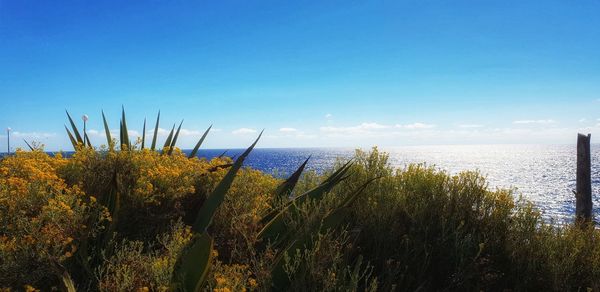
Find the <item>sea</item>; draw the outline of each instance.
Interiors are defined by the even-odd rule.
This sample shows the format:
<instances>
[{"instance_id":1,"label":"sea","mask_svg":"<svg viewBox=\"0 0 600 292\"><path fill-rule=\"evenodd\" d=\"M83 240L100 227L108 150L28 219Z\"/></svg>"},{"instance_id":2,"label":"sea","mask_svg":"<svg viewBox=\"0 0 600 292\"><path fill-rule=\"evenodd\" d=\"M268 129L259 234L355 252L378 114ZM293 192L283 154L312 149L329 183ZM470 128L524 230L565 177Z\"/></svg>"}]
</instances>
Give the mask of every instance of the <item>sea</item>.
<instances>
[{"instance_id":1,"label":"sea","mask_svg":"<svg viewBox=\"0 0 600 292\"><path fill-rule=\"evenodd\" d=\"M514 190L515 197L521 196L534 203L541 212L544 219L555 224L561 224L573 221L575 208L576 162L576 145L463 145L441 146L413 146L386 148L378 148L382 152L388 152L391 167L402 169L410 164L423 164L453 174L468 170L478 171L487 178L489 189L506 188ZM253 150L244 165L281 177L294 172L306 158L311 157L306 168L321 173L334 167L336 160L348 160L354 156L355 149L351 148L258 148ZM596 219L600 218L600 144L591 144L592 166L592 181L594 213ZM197 155L208 159L224 154L230 157L235 157L242 153L245 149L201 149ZM189 153L189 149L183 151ZM367 151L371 149L361 149Z\"/></svg>"},{"instance_id":2,"label":"sea","mask_svg":"<svg viewBox=\"0 0 600 292\"><path fill-rule=\"evenodd\" d=\"M487 178L489 189L506 188L514 190L515 197L522 196L536 205L546 221L561 224L570 222L574 219L575 205L576 167L576 145L453 145L451 146L412 146L388 148L379 148L380 151L389 153L389 164L395 168L403 168L410 164L424 164L452 174L468 170L478 171ZM301 148L279 149L259 148L253 150L246 161L247 166L280 176L292 173L306 158L311 156L306 168L321 172L333 168L337 159L346 160L354 157L355 149L349 148ZM591 148L592 164L592 186L595 218L600 218L600 144L593 144ZM221 155L226 149L199 150L199 156L209 158ZM232 157L242 153L243 149L227 150L226 155Z\"/></svg>"}]
</instances>

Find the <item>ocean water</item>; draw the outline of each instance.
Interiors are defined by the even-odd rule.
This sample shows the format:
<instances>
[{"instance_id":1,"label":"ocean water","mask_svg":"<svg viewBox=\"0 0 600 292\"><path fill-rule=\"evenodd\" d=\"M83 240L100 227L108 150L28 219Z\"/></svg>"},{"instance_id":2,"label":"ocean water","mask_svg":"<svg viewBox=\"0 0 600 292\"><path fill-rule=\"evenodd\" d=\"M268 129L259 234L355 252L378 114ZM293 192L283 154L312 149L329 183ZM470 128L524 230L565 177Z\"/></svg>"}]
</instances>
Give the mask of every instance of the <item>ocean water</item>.
<instances>
[{"instance_id":1,"label":"ocean water","mask_svg":"<svg viewBox=\"0 0 600 292\"><path fill-rule=\"evenodd\" d=\"M466 170L477 170L487 177L490 189L501 188L513 188L516 195L521 195L535 204L541 210L545 220L553 220L557 223L569 222L573 219L575 208L575 198L573 192L576 182L576 145L462 145L460 146L419 146L388 148L379 149L389 153L391 165L398 168L414 163L423 163L454 174ZM292 173L308 156L312 156L306 168L321 172L332 167L337 158L348 159L354 155L354 149L332 148L284 149L263 149L254 149L246 161L246 165L269 173ZM592 149L592 175L594 210L596 218L600 218L600 144L593 144ZM218 156L226 150L200 150L199 156L209 158ZM244 149L236 149L227 151L227 156L239 155Z\"/></svg>"},{"instance_id":2,"label":"ocean water","mask_svg":"<svg viewBox=\"0 0 600 292\"><path fill-rule=\"evenodd\" d=\"M576 145L462 145L460 146L413 146L379 149L390 154L389 161L393 167L402 168L409 164L422 163L453 174L468 170L476 170L486 176L490 189L501 188L512 188L516 195L521 195L535 204L542 212L544 218L559 224L572 221L575 210L575 197L573 193L576 182ZM333 167L337 158L346 160L353 157L355 150L348 148L296 148L282 149L256 148L249 156L244 165L269 173L281 176L292 173L308 156L312 156L306 168L321 172ZM592 181L594 212L596 220L600 219L600 144L592 144ZM201 157L210 158L221 155L226 149L202 150L197 155ZM242 153L244 149L227 150L226 156L234 157ZM72 153L63 153L67 156Z\"/></svg>"}]
</instances>

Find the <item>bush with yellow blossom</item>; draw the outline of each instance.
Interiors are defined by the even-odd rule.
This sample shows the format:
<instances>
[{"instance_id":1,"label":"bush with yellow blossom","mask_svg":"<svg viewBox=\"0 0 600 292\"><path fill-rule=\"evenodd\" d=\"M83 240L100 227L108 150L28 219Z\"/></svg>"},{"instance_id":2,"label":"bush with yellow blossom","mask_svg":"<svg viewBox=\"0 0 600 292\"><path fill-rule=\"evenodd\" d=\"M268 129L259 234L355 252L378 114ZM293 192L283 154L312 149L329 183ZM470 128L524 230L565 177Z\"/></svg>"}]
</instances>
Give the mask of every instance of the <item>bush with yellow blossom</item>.
<instances>
[{"instance_id":1,"label":"bush with yellow blossom","mask_svg":"<svg viewBox=\"0 0 600 292\"><path fill-rule=\"evenodd\" d=\"M93 237L99 230L102 222L109 219L109 215L104 208L99 205L94 198L86 195L78 185L68 186L56 171L69 162L59 155L51 157L40 151L25 152L19 150L13 155L0 161L0 282L4 286L20 287L26 284L42 285L55 283L65 269L66 262L72 258L77 250L79 237Z\"/></svg>"}]
</instances>

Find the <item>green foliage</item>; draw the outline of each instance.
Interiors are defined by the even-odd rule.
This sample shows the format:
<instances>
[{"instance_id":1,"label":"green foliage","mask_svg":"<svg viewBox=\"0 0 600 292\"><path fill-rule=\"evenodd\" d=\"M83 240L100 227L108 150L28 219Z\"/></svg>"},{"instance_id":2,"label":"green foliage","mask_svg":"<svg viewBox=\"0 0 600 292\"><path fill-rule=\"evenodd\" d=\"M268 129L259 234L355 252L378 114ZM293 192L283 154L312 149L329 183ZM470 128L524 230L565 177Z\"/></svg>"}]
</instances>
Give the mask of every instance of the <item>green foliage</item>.
<instances>
[{"instance_id":1,"label":"green foliage","mask_svg":"<svg viewBox=\"0 0 600 292\"><path fill-rule=\"evenodd\" d=\"M304 164L286 181L241 166L254 144L234 162L224 156L210 161L184 155L174 144L175 128L165 155L150 149L131 149L127 151L95 151L76 138L77 129L72 122L72 129L65 127L77 152L69 159L48 156L37 145L32 152L21 151L0 161L0 288L53 290L106 291L167 291L171 290L254 291L282 290L299 291L489 290L494 291L600 290L600 231L589 225L556 225L542 220L539 212L530 202L513 196L512 190L490 190L483 175L467 171L454 175L423 165L409 165L402 169L393 169L387 161L388 156L375 148L369 152L358 151L351 162L340 163L325 175L302 171ZM152 145L156 143L158 116ZM197 144L199 149L210 127Z\"/></svg>"}]
</instances>

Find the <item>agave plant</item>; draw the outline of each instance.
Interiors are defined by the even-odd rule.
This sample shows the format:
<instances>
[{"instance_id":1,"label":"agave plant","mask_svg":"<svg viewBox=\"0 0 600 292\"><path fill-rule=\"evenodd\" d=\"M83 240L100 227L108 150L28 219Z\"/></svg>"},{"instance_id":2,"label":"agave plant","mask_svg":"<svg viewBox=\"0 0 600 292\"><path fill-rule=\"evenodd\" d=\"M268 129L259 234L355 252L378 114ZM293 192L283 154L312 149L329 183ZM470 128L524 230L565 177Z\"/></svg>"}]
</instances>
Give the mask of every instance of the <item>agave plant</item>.
<instances>
[{"instance_id":1,"label":"agave plant","mask_svg":"<svg viewBox=\"0 0 600 292\"><path fill-rule=\"evenodd\" d=\"M279 209L273 211L262 218L261 222L265 224L258 236L263 248L268 244L279 250L272 267L271 274L273 289L284 292L289 286L289 278L284 269L284 259L286 254L292 254L299 248L310 248L312 243L312 235L324 232L342 225L351 212L351 205L366 188L371 183L378 178L370 179L343 198L338 206L327 213L321 221L320 225L314 228L307 233L297 233L288 226L287 217L299 215L301 205L309 199L319 201L338 184L350 176L347 174L352 166L351 160L333 173L318 186L290 200ZM289 198L298 181L298 180L308 161L308 158L292 175L277 188L274 195L285 200Z\"/></svg>"},{"instance_id":2,"label":"agave plant","mask_svg":"<svg viewBox=\"0 0 600 292\"><path fill-rule=\"evenodd\" d=\"M81 133L67 110L66 112L71 128L70 130L65 124L65 129L73 148L77 151L83 147L92 147L90 140L85 130ZM132 151L134 148L129 136L125 112L124 108L122 108L121 119L119 125L119 138L117 142L121 151ZM171 155L176 145L183 122L182 120L175 131L175 124L168 135L161 151L162 154ZM104 111L101 111L106 138L109 151L115 151L115 142L112 137L110 130ZM204 133L190 153L189 158L195 157L198 151L212 127L212 124ZM160 110L157 117L150 150L155 151L157 142L160 119ZM146 149L146 119L144 119L140 150Z\"/></svg>"},{"instance_id":3,"label":"agave plant","mask_svg":"<svg viewBox=\"0 0 600 292\"><path fill-rule=\"evenodd\" d=\"M282 207L274 210L262 218L263 229L257 235L262 248L269 244L279 249L272 267L272 276L273 288L277 290L285 290L290 283L283 267L285 255L301 247L310 247L312 235L341 225L350 213L350 206L362 192L373 180L368 181L343 198L338 206L326 214L317 228L313 228L309 233L295 233L286 219L290 216L298 216L300 212L299 206L308 200L319 201L337 185L349 177L352 161L348 162L334 172L318 186L300 195L292 197L293 191L310 158L309 156L292 175L275 189L273 196L285 202ZM262 135L262 131L253 144L236 159L234 163L215 167L208 171L215 171L221 168L230 168L208 197L198 212L192 226L193 238L178 258L171 279L171 289L179 291L202 291L212 260L213 239L207 231L217 210L224 201L226 195L243 163L258 142ZM102 203L106 206L113 217L100 242L101 246L106 246L119 218L121 194L125 191L124 186L120 185L115 171L111 185ZM83 147L92 147L86 133L81 134L67 111L71 129L64 126L76 152ZM120 151L135 151L128 134L125 112L122 108L119 137ZM183 123L182 120L176 130L173 126L160 152L165 155L172 155ZM91 274L91 269L88 263L88 242L83 239L78 254L82 267ZM103 120L109 151L115 151L115 143L112 138L106 118L102 110ZM157 140L160 118L160 110L157 116L150 151L156 151ZM195 157L212 126L212 124L204 133L190 153L189 158ZM145 149L146 139L145 135L146 123L144 118L142 139L140 149ZM72 282L68 274L63 277L67 289ZM226 151L218 157L226 155Z\"/></svg>"}]
</instances>

